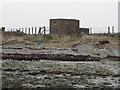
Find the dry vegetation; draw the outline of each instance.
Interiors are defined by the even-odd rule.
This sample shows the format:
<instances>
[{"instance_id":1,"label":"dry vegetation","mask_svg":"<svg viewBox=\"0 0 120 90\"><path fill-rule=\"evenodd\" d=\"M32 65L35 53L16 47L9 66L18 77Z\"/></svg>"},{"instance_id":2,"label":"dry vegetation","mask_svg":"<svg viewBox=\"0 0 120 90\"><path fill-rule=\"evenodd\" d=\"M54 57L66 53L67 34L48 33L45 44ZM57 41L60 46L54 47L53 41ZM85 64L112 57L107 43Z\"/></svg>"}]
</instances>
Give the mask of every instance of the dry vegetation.
<instances>
[{"instance_id":1,"label":"dry vegetation","mask_svg":"<svg viewBox=\"0 0 120 90\"><path fill-rule=\"evenodd\" d=\"M88 43L94 43L100 41L108 40L110 43L109 45L114 46L114 45L118 45L118 38L117 36L101 35L76 35L72 34L74 35L31 35L15 36L14 35L8 36L4 36L2 39L3 43L23 43L27 45L31 45L37 42L41 42L45 44L47 44L48 47L61 47L65 48L66 47L70 47L71 45L79 43L79 44Z\"/></svg>"}]
</instances>

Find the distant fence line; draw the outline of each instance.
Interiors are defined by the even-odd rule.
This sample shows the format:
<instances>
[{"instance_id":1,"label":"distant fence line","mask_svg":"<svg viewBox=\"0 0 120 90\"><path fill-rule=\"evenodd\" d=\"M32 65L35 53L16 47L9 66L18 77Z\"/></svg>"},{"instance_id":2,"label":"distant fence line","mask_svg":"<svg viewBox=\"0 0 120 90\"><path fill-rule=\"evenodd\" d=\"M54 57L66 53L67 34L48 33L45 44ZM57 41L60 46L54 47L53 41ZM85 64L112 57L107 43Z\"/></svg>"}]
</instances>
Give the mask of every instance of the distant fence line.
<instances>
[{"instance_id":1,"label":"distant fence line","mask_svg":"<svg viewBox=\"0 0 120 90\"><path fill-rule=\"evenodd\" d=\"M4 32L22 32L26 34L49 34L49 30L48 27L43 26L41 27L32 27L18 28L5 28Z\"/></svg>"},{"instance_id":2,"label":"distant fence line","mask_svg":"<svg viewBox=\"0 0 120 90\"><path fill-rule=\"evenodd\" d=\"M43 26L41 27L28 27L14 28L10 28L6 27L8 28L4 27L1 27L0 29L4 32L22 32L26 34L50 34L50 32L49 27ZM90 28L89 30L89 34L93 34L98 33L98 32L93 32L93 29L95 29L97 31L97 30L102 31L104 29L105 32L99 32L100 33L105 33L110 34L111 33L115 33L114 30L115 30L114 26L110 27L110 26L106 28L106 30L103 28L98 28L100 27L97 28Z\"/></svg>"}]
</instances>

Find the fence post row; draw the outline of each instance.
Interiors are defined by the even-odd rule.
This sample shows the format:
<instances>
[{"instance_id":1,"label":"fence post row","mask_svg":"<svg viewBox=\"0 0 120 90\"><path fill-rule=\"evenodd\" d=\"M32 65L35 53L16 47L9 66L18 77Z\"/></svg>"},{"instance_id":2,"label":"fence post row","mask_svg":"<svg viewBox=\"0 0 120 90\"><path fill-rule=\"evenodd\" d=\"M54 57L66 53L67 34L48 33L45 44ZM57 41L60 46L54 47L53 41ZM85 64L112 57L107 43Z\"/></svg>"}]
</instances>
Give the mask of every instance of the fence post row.
<instances>
[{"instance_id":1,"label":"fence post row","mask_svg":"<svg viewBox=\"0 0 120 90\"><path fill-rule=\"evenodd\" d=\"M38 27L33 28L35 27L22 28L10 28L9 27L8 32L15 32L13 31L18 32L22 32L28 34L46 34L47 29L44 25L43 27L40 27L36 28ZM115 28L113 27L115 26L109 27L111 26L108 26L107 31L108 34L113 33L114 33ZM5 32L5 27L1 27L2 31ZM92 33L92 28L89 28L89 32Z\"/></svg>"},{"instance_id":2,"label":"fence post row","mask_svg":"<svg viewBox=\"0 0 120 90\"><path fill-rule=\"evenodd\" d=\"M45 26L41 27L37 27L39 28L35 27L33 27L29 28L31 27L25 28L13 28L7 30L10 32L22 32L28 34L46 34L46 30L47 31ZM5 27L1 27L2 31L5 31ZM38 30L38 31L37 32L37 30Z\"/></svg>"}]
</instances>

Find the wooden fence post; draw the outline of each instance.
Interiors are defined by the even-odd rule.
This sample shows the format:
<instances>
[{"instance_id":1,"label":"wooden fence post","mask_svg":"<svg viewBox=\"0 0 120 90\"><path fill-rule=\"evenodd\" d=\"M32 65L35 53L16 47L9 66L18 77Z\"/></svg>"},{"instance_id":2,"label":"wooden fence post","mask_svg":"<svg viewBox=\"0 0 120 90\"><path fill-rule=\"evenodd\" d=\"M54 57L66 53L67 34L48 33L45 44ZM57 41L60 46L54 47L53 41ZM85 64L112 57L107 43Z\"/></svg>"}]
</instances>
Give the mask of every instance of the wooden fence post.
<instances>
[{"instance_id":1,"label":"wooden fence post","mask_svg":"<svg viewBox=\"0 0 120 90\"><path fill-rule=\"evenodd\" d=\"M5 32L5 27L2 27L2 33Z\"/></svg>"},{"instance_id":2,"label":"wooden fence post","mask_svg":"<svg viewBox=\"0 0 120 90\"><path fill-rule=\"evenodd\" d=\"M114 26L112 26L112 33L114 33Z\"/></svg>"},{"instance_id":3,"label":"wooden fence post","mask_svg":"<svg viewBox=\"0 0 120 90\"><path fill-rule=\"evenodd\" d=\"M92 34L92 28L88 29L90 30L89 33Z\"/></svg>"},{"instance_id":4,"label":"wooden fence post","mask_svg":"<svg viewBox=\"0 0 120 90\"><path fill-rule=\"evenodd\" d=\"M44 25L44 34L46 34L46 27Z\"/></svg>"},{"instance_id":5,"label":"wooden fence post","mask_svg":"<svg viewBox=\"0 0 120 90\"><path fill-rule=\"evenodd\" d=\"M24 28L22 28L22 32L24 33Z\"/></svg>"},{"instance_id":6,"label":"wooden fence post","mask_svg":"<svg viewBox=\"0 0 120 90\"><path fill-rule=\"evenodd\" d=\"M19 30L21 30L20 27Z\"/></svg>"},{"instance_id":7,"label":"wooden fence post","mask_svg":"<svg viewBox=\"0 0 120 90\"><path fill-rule=\"evenodd\" d=\"M32 28L32 35L33 33L33 26Z\"/></svg>"},{"instance_id":8,"label":"wooden fence post","mask_svg":"<svg viewBox=\"0 0 120 90\"><path fill-rule=\"evenodd\" d=\"M108 34L110 34L110 27L108 27Z\"/></svg>"},{"instance_id":9,"label":"wooden fence post","mask_svg":"<svg viewBox=\"0 0 120 90\"><path fill-rule=\"evenodd\" d=\"M30 26L29 28L29 35L30 33Z\"/></svg>"},{"instance_id":10,"label":"wooden fence post","mask_svg":"<svg viewBox=\"0 0 120 90\"><path fill-rule=\"evenodd\" d=\"M39 27L38 35L39 34L41 34L41 27Z\"/></svg>"},{"instance_id":11,"label":"wooden fence post","mask_svg":"<svg viewBox=\"0 0 120 90\"><path fill-rule=\"evenodd\" d=\"M35 27L35 34L37 34L37 27Z\"/></svg>"},{"instance_id":12,"label":"wooden fence post","mask_svg":"<svg viewBox=\"0 0 120 90\"><path fill-rule=\"evenodd\" d=\"M25 28L25 34L27 34L27 28Z\"/></svg>"}]
</instances>

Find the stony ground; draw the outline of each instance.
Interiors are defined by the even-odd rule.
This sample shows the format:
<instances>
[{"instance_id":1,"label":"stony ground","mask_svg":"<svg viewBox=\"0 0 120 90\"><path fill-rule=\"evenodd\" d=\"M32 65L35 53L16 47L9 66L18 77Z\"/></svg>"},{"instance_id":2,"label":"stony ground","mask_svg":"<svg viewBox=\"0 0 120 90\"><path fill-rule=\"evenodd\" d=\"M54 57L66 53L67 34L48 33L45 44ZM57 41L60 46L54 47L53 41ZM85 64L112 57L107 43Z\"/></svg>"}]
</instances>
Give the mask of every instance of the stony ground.
<instances>
[{"instance_id":1,"label":"stony ground","mask_svg":"<svg viewBox=\"0 0 120 90\"><path fill-rule=\"evenodd\" d=\"M13 60L3 60L1 70L3 71L2 74L2 84L3 82L2 86L5 88L21 88L19 87L26 88L43 88L41 87L49 88L53 87L58 88L97 88L116 88L120 87L118 86L119 80L118 82L119 77L118 72L118 61L112 61L106 60L98 62L71 62L53 61L47 60L31 61L27 61L21 60L23 61Z\"/></svg>"},{"instance_id":2,"label":"stony ground","mask_svg":"<svg viewBox=\"0 0 120 90\"><path fill-rule=\"evenodd\" d=\"M120 88L119 85L119 75L120 77L119 70L119 65L120 61L114 61L106 59L101 59L101 61L83 62L84 61L76 62L71 61L62 62L64 61L44 60L40 60L34 61L36 60L29 61L31 60L26 61L22 60L12 60L10 59L4 60L0 59L2 60L0 70L2 73L2 87L5 88L91 88L105 90L110 90ZM86 40L85 44L84 42L79 44L75 47L69 48L71 47L59 48L49 47L49 44L43 43L42 45L38 45L35 43L30 45L26 45L26 44L21 42L13 44L9 43L2 45L2 53L15 53L28 54L35 53L40 54L38 53L58 54L64 54L83 55L90 55L92 56L104 58L108 55L114 56L118 56L118 49L117 45L112 45L111 42L109 44L101 45L100 44L97 40L93 42L86 42L91 38L87 37L82 41ZM47 48L45 49L41 49L45 47Z\"/></svg>"}]
</instances>

